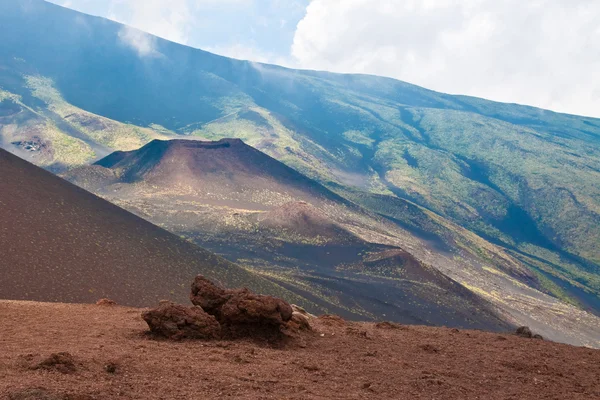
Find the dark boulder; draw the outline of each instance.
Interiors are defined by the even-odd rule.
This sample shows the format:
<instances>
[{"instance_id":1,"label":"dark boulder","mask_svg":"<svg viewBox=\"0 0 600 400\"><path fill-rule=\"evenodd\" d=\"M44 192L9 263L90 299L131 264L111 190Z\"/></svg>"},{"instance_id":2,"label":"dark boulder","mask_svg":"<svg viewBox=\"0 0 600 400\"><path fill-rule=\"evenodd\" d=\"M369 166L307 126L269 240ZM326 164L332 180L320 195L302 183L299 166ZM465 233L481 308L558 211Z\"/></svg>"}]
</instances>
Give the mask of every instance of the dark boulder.
<instances>
[{"instance_id":1,"label":"dark boulder","mask_svg":"<svg viewBox=\"0 0 600 400\"><path fill-rule=\"evenodd\" d=\"M286 302L280 299L274 297L254 294L248 291L238 293L231 297L221 308L221 323L227 325L252 324L265 324L277 326L281 326L292 318L293 311L291 306Z\"/></svg>"},{"instance_id":2,"label":"dark boulder","mask_svg":"<svg viewBox=\"0 0 600 400\"><path fill-rule=\"evenodd\" d=\"M161 302L158 308L147 311L142 314L143 319L146 321L152 333L174 340L188 339L212 339L220 337L221 327L215 317L207 313L201 308L196 306L192 307L188 307L168 302Z\"/></svg>"},{"instance_id":3,"label":"dark boulder","mask_svg":"<svg viewBox=\"0 0 600 400\"><path fill-rule=\"evenodd\" d=\"M227 333L233 336L270 336L283 330L292 318L293 312L292 306L283 300L270 296L256 294L248 289L226 289L201 276L197 276L192 285L190 298L193 304L200 307L209 314L215 317Z\"/></svg>"},{"instance_id":4,"label":"dark boulder","mask_svg":"<svg viewBox=\"0 0 600 400\"><path fill-rule=\"evenodd\" d=\"M219 317L222 306L235 294L242 290L228 290L200 275L197 275L192 284L191 289L190 299L193 304L200 307L209 314Z\"/></svg>"},{"instance_id":5,"label":"dark boulder","mask_svg":"<svg viewBox=\"0 0 600 400\"><path fill-rule=\"evenodd\" d=\"M515 333L518 336L526 338L532 338L533 334L530 328L526 326L520 326L522 327L518 327Z\"/></svg>"},{"instance_id":6,"label":"dark boulder","mask_svg":"<svg viewBox=\"0 0 600 400\"><path fill-rule=\"evenodd\" d=\"M518 336L526 338L531 338L536 339L543 340L542 336L538 334L534 334L529 327L525 326L522 326L518 328L517 329L515 333Z\"/></svg>"},{"instance_id":7,"label":"dark boulder","mask_svg":"<svg viewBox=\"0 0 600 400\"><path fill-rule=\"evenodd\" d=\"M199 275L194 280L191 287L190 299L195 307L187 307L169 302L161 302L158 308L143 313L143 317L153 333L170 339L197 338L203 339L220 338L238 338L242 337L262 340L266 339L270 340L292 335L298 332L311 330L306 311L296 312L295 317L293 307L283 300L270 296L256 294L246 288L238 289L227 289Z\"/></svg>"}]
</instances>

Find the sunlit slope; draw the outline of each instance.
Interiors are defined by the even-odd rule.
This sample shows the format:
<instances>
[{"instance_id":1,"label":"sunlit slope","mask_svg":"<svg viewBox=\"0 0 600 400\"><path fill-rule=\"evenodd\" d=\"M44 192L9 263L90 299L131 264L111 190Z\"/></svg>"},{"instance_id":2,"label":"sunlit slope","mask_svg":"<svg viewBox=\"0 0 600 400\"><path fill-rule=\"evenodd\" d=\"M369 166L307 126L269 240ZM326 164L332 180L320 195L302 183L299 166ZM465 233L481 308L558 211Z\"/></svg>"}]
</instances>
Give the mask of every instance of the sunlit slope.
<instances>
[{"instance_id":1,"label":"sunlit slope","mask_svg":"<svg viewBox=\"0 0 600 400\"><path fill-rule=\"evenodd\" d=\"M65 101L51 79L35 75L10 73L0 74L7 81L17 80L21 86L5 85L11 88L7 90L0 86L0 142L6 149L39 165L56 172L92 162L108 154L116 149L128 150L140 147L153 139L169 137L173 134L158 126L142 127L116 121L83 110Z\"/></svg>"}]
</instances>

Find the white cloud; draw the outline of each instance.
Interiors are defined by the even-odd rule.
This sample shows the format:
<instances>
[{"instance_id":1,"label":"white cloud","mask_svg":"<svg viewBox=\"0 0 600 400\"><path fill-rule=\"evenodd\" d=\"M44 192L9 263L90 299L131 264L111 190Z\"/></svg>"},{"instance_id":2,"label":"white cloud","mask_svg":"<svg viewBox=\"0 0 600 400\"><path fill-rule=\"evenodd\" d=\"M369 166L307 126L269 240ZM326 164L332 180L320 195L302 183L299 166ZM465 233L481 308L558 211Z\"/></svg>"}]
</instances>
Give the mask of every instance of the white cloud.
<instances>
[{"instance_id":1,"label":"white cloud","mask_svg":"<svg viewBox=\"0 0 600 400\"><path fill-rule=\"evenodd\" d=\"M131 47L138 52L138 55L142 57L149 57L147 56L158 57L162 54L155 48L156 41L156 37L135 28L124 26L119 32L119 37L122 42Z\"/></svg>"},{"instance_id":2,"label":"white cloud","mask_svg":"<svg viewBox=\"0 0 600 400\"><path fill-rule=\"evenodd\" d=\"M108 18L129 25L121 30L119 36L122 41L132 47L142 56L157 55L159 54L155 47L155 39L145 32L179 43L186 44L191 15L188 5L188 0L171 0L167 1L161 0L112 0L109 7Z\"/></svg>"},{"instance_id":3,"label":"white cloud","mask_svg":"<svg viewBox=\"0 0 600 400\"><path fill-rule=\"evenodd\" d=\"M175 42L188 45L190 36L193 29L199 29L198 25L202 23L203 9L226 5L231 6L241 6L249 3L254 0L124 0L110 0L107 18L128 25L122 29L119 36L122 41L131 46L142 56L155 55L159 54L155 47L156 40L150 36L144 34L144 32Z\"/></svg>"},{"instance_id":4,"label":"white cloud","mask_svg":"<svg viewBox=\"0 0 600 400\"><path fill-rule=\"evenodd\" d=\"M303 19L298 25L292 48L292 56L300 67L346 72L368 73L393 77L443 92L467 94L503 101L524 103L571 113L600 116L600 53L597 46L600 41L600 3L594 0L503 0L312 0Z\"/></svg>"}]
</instances>

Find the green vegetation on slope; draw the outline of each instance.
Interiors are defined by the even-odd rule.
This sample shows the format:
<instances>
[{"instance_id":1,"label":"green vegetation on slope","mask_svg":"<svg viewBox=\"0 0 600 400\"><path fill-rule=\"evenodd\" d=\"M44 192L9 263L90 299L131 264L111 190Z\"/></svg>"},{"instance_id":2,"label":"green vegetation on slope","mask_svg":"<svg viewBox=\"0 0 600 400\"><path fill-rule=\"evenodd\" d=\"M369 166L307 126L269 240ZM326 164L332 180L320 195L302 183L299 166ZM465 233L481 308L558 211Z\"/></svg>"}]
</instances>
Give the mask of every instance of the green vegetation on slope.
<instances>
[{"instance_id":1,"label":"green vegetation on slope","mask_svg":"<svg viewBox=\"0 0 600 400\"><path fill-rule=\"evenodd\" d=\"M560 114L534 108L438 93L392 79L360 75L344 75L312 71L302 71L230 59L155 38L152 42L159 57L143 57L122 42L119 24L67 10L39 1L32 1L26 13L17 2L0 2L0 23L9 34L0 41L0 88L20 97L29 111L1 118L3 146L11 148L11 142L33 141L29 124L34 124L47 148L57 146L64 149L30 158L41 165L80 164L115 149L134 149L154 137L168 136L171 132L213 139L229 136L240 137L257 148L329 187L406 199L519 254L542 263L544 271L565 284L575 282L593 292L599 305L597 282L600 263L600 120ZM49 132L55 129L74 139L72 144ZM370 209L381 213L381 202Z\"/></svg>"}]
</instances>

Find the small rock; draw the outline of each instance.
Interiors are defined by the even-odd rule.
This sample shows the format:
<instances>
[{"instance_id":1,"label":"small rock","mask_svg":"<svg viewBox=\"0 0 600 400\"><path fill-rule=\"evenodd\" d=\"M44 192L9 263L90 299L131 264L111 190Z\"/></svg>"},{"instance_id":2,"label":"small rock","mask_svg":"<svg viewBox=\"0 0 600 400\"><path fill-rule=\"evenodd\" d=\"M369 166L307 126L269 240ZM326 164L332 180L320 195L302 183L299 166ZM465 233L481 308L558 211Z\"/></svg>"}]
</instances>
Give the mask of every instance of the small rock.
<instances>
[{"instance_id":1,"label":"small rock","mask_svg":"<svg viewBox=\"0 0 600 400\"><path fill-rule=\"evenodd\" d=\"M384 322L379 322L375 324L375 327L378 329L402 329L406 328L402 325L397 323L386 321L382 321Z\"/></svg>"},{"instance_id":2,"label":"small rock","mask_svg":"<svg viewBox=\"0 0 600 400\"><path fill-rule=\"evenodd\" d=\"M107 373L114 374L117 372L118 368L118 364L114 362L108 362L104 367L104 368Z\"/></svg>"},{"instance_id":3,"label":"small rock","mask_svg":"<svg viewBox=\"0 0 600 400\"><path fill-rule=\"evenodd\" d=\"M316 318L316 316L307 312L303 307L293 304L291 304L292 309L294 313L297 313L302 315L306 317L307 319Z\"/></svg>"},{"instance_id":4,"label":"small rock","mask_svg":"<svg viewBox=\"0 0 600 400\"><path fill-rule=\"evenodd\" d=\"M74 358L70 353L66 352L62 352L58 353L54 353L36 365L33 369L39 369L54 370L61 373L66 374L70 374L75 373L77 369Z\"/></svg>"},{"instance_id":5,"label":"small rock","mask_svg":"<svg viewBox=\"0 0 600 400\"><path fill-rule=\"evenodd\" d=\"M526 326L520 326L522 327L518 327L516 331L516 335L527 338L532 338L533 334L530 328Z\"/></svg>"},{"instance_id":6,"label":"small rock","mask_svg":"<svg viewBox=\"0 0 600 400\"><path fill-rule=\"evenodd\" d=\"M441 350L437 347L433 345L429 344L425 344L420 346L421 349L429 353L439 353L440 351Z\"/></svg>"},{"instance_id":7,"label":"small rock","mask_svg":"<svg viewBox=\"0 0 600 400\"><path fill-rule=\"evenodd\" d=\"M297 312L293 312L291 319L287 323L286 328L295 331L311 331L312 329L309 320L306 316L302 314Z\"/></svg>"},{"instance_id":8,"label":"small rock","mask_svg":"<svg viewBox=\"0 0 600 400\"><path fill-rule=\"evenodd\" d=\"M102 298L96 302L96 305L101 306L114 306L118 304L114 301L110 299L106 298Z\"/></svg>"},{"instance_id":9,"label":"small rock","mask_svg":"<svg viewBox=\"0 0 600 400\"><path fill-rule=\"evenodd\" d=\"M517 329L515 333L518 336L526 338L530 338L534 339L543 340L542 336L538 334L534 334L529 327L525 326L522 326L518 328Z\"/></svg>"}]
</instances>

